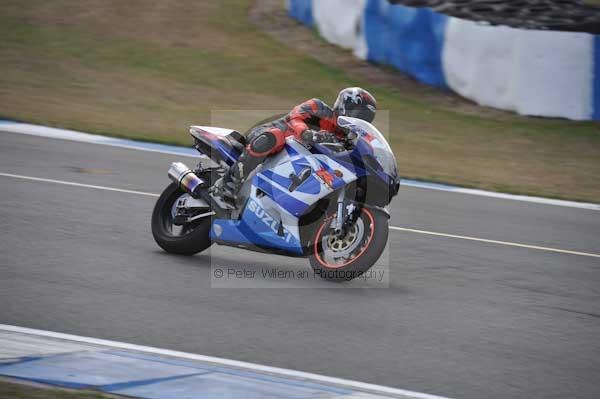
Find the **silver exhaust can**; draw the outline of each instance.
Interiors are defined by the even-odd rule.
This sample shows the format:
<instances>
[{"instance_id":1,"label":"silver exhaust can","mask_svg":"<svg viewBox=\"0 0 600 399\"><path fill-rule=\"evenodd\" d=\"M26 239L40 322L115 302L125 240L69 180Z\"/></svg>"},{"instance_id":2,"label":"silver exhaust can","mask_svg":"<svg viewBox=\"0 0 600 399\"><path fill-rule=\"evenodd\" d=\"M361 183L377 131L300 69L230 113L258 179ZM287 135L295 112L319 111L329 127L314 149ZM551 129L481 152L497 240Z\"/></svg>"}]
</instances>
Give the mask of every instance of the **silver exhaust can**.
<instances>
[{"instance_id":1,"label":"silver exhaust can","mask_svg":"<svg viewBox=\"0 0 600 399\"><path fill-rule=\"evenodd\" d=\"M168 171L169 178L180 187L180 189L186 192L196 198L200 196L199 192L200 188L205 187L205 181L197 176L193 171L184 164L180 162L173 162Z\"/></svg>"}]
</instances>

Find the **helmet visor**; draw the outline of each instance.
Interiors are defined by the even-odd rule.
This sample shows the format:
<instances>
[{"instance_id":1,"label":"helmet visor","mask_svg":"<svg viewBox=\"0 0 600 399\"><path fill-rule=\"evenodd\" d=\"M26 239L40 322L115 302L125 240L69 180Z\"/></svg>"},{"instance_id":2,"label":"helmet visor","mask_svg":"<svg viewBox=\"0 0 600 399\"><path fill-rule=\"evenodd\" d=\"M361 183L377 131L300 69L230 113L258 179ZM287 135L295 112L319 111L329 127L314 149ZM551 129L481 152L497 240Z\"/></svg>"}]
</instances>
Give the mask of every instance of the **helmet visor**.
<instances>
[{"instance_id":1,"label":"helmet visor","mask_svg":"<svg viewBox=\"0 0 600 399\"><path fill-rule=\"evenodd\" d=\"M347 109L345 115L350 117L357 118L364 120L370 123L374 121L375 115L375 111L372 110L368 107L357 107L353 109Z\"/></svg>"}]
</instances>

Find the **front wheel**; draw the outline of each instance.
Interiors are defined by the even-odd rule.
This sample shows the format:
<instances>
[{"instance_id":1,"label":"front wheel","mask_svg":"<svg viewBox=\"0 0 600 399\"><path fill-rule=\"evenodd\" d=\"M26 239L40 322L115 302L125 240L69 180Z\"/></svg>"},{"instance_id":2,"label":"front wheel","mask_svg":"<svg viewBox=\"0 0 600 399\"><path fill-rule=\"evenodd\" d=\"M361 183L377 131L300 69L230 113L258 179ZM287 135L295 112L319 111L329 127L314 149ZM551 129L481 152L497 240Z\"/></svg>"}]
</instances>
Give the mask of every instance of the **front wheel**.
<instances>
[{"instance_id":1,"label":"front wheel","mask_svg":"<svg viewBox=\"0 0 600 399\"><path fill-rule=\"evenodd\" d=\"M211 218L210 216L179 226L174 224L174 219L177 209L177 204L183 199L190 196L179 188L177 184L171 183L163 192L157 201L153 211L151 224L153 237L158 245L167 252L182 255L192 255L202 251L210 247L212 243L210 238Z\"/></svg>"},{"instance_id":2,"label":"front wheel","mask_svg":"<svg viewBox=\"0 0 600 399\"><path fill-rule=\"evenodd\" d=\"M327 218L316 231L313 241L313 245L309 259L313 269L318 276L331 281L348 281L360 276L369 270L380 257L386 245L389 231L388 217L383 211L363 208L360 216L353 225L340 234L336 234L330 227L333 217Z\"/></svg>"}]
</instances>

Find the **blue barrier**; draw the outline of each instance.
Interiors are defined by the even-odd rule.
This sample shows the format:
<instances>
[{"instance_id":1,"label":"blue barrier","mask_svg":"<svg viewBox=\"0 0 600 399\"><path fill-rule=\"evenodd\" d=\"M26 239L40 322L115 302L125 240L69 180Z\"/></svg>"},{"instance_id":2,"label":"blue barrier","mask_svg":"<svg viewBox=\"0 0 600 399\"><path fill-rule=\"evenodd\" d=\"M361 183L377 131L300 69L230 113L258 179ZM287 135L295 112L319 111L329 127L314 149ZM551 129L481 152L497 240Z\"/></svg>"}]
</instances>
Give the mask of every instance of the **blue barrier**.
<instances>
[{"instance_id":1,"label":"blue barrier","mask_svg":"<svg viewBox=\"0 0 600 399\"><path fill-rule=\"evenodd\" d=\"M442 66L441 56L444 39L444 29L447 17L426 8L415 8L398 5L390 5L387 0L369 0L365 12L365 33L369 50L368 59L375 62L390 64L398 69L407 73L422 82L439 87L447 87Z\"/></svg>"},{"instance_id":2,"label":"blue barrier","mask_svg":"<svg viewBox=\"0 0 600 399\"><path fill-rule=\"evenodd\" d=\"M289 14L296 19L308 26L313 26L312 5L312 0L288 0Z\"/></svg>"},{"instance_id":3,"label":"blue barrier","mask_svg":"<svg viewBox=\"0 0 600 399\"><path fill-rule=\"evenodd\" d=\"M600 120L600 35L595 35L594 39L593 76L593 92L592 96L593 106L593 111L592 120Z\"/></svg>"}]
</instances>

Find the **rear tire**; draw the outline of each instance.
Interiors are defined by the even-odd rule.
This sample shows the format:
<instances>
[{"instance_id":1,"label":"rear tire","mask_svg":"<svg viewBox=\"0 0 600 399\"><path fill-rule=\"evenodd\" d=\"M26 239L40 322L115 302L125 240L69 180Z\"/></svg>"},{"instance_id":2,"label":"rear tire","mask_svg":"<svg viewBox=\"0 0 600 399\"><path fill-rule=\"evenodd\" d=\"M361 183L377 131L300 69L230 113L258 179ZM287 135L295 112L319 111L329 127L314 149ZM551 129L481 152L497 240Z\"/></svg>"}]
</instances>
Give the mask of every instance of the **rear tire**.
<instances>
[{"instance_id":1,"label":"rear tire","mask_svg":"<svg viewBox=\"0 0 600 399\"><path fill-rule=\"evenodd\" d=\"M333 216L324 220L316 231L313 240L313 244L309 258L311 266L317 275L327 280L338 282L349 281L364 274L372 267L382 254L386 246L389 231L388 216L383 212L378 210L363 208L360 217L344 237L336 238L329 229ZM346 250L350 251L348 257L336 259L335 255L344 254ZM353 241L348 240L348 233Z\"/></svg>"},{"instance_id":2,"label":"rear tire","mask_svg":"<svg viewBox=\"0 0 600 399\"><path fill-rule=\"evenodd\" d=\"M173 220L172 211L173 207L177 200L187 194L179 188L177 184L171 183L163 192L157 201L153 211L151 224L153 237L158 245L168 253L184 255L192 255L203 251L212 245L210 237L211 217L207 217L184 227L180 235L173 234Z\"/></svg>"}]
</instances>

